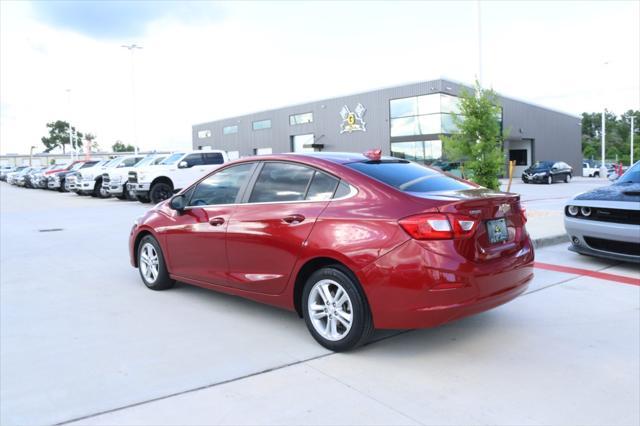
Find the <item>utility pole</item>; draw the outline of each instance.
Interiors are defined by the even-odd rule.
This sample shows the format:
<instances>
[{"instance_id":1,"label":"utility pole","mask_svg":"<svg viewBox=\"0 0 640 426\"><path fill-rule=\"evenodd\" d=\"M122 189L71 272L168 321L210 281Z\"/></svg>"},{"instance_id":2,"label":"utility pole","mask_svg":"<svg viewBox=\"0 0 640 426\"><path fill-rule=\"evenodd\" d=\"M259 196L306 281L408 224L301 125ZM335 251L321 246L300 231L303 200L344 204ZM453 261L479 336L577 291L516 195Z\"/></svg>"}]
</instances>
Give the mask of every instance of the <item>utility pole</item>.
<instances>
[{"instance_id":1,"label":"utility pole","mask_svg":"<svg viewBox=\"0 0 640 426\"><path fill-rule=\"evenodd\" d=\"M132 125L133 141L135 152L135 154L138 154L137 131L136 122L136 113L135 90L135 77L134 60L134 56L135 50L142 49L142 47L135 44L130 44L128 45L123 45L120 47L128 49L131 54L131 82L132 104Z\"/></svg>"},{"instance_id":2,"label":"utility pole","mask_svg":"<svg viewBox=\"0 0 640 426\"><path fill-rule=\"evenodd\" d=\"M607 179L607 169L605 164L606 148L606 106L603 109L601 120L601 158L600 177L606 179ZM605 61L602 65L602 71L603 75L602 78L604 86L606 88L606 79L605 81L606 73L606 66L610 63ZM603 103L605 103L605 95L606 89L603 89Z\"/></svg>"},{"instance_id":3,"label":"utility pole","mask_svg":"<svg viewBox=\"0 0 640 426\"><path fill-rule=\"evenodd\" d=\"M631 131L630 138L630 168L634 163L634 158L633 160L634 152L634 115L631 115L631 126L630 133Z\"/></svg>"}]
</instances>

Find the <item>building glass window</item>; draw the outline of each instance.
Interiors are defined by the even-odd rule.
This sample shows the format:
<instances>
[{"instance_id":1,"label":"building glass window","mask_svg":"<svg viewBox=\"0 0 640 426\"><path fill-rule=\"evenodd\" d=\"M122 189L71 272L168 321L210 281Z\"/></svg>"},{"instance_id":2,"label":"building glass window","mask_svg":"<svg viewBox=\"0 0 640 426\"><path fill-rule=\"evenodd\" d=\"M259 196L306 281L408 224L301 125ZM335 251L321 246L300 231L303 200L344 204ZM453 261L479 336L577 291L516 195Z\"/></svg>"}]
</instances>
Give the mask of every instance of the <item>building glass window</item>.
<instances>
[{"instance_id":1,"label":"building glass window","mask_svg":"<svg viewBox=\"0 0 640 426\"><path fill-rule=\"evenodd\" d=\"M431 160L442 159L442 140L431 140L428 141L393 142L391 145L391 154L393 157L420 162L427 162Z\"/></svg>"},{"instance_id":2,"label":"building glass window","mask_svg":"<svg viewBox=\"0 0 640 426\"><path fill-rule=\"evenodd\" d=\"M417 97L418 107L418 111L419 115L436 114L441 112L440 98L440 94L431 94Z\"/></svg>"},{"instance_id":3,"label":"building glass window","mask_svg":"<svg viewBox=\"0 0 640 426\"><path fill-rule=\"evenodd\" d=\"M438 134L442 132L441 123L441 114L430 114L428 115L422 115L418 117L420 130L419 134L423 135Z\"/></svg>"},{"instance_id":4,"label":"building glass window","mask_svg":"<svg viewBox=\"0 0 640 426\"><path fill-rule=\"evenodd\" d=\"M252 126L254 131L258 130L262 130L271 128L271 120L269 119L265 119L267 120L253 121Z\"/></svg>"},{"instance_id":5,"label":"building glass window","mask_svg":"<svg viewBox=\"0 0 640 426\"><path fill-rule=\"evenodd\" d=\"M290 115L289 117L291 126L302 124L311 123L313 122L313 113L311 112L307 112L309 113L305 113Z\"/></svg>"},{"instance_id":6,"label":"building glass window","mask_svg":"<svg viewBox=\"0 0 640 426\"><path fill-rule=\"evenodd\" d=\"M396 99L390 100L390 118L396 118L414 116L418 115L418 105L416 97L406 98Z\"/></svg>"},{"instance_id":7,"label":"building glass window","mask_svg":"<svg viewBox=\"0 0 640 426\"><path fill-rule=\"evenodd\" d=\"M458 97L446 94L440 94L440 112L447 113L451 113L460 114L459 102L459 98Z\"/></svg>"},{"instance_id":8,"label":"building glass window","mask_svg":"<svg viewBox=\"0 0 640 426\"><path fill-rule=\"evenodd\" d=\"M211 130L206 129L204 130L199 130L197 134L199 139L201 139L211 137Z\"/></svg>"},{"instance_id":9,"label":"building glass window","mask_svg":"<svg viewBox=\"0 0 640 426\"><path fill-rule=\"evenodd\" d=\"M419 133L418 120L416 116L411 117L397 118L393 118L390 120L391 124L391 137L409 136L418 135Z\"/></svg>"},{"instance_id":10,"label":"building glass window","mask_svg":"<svg viewBox=\"0 0 640 426\"><path fill-rule=\"evenodd\" d=\"M227 126L223 127L223 134L226 135L238 133L238 126L236 125L230 125L232 126Z\"/></svg>"},{"instance_id":11,"label":"building glass window","mask_svg":"<svg viewBox=\"0 0 640 426\"><path fill-rule=\"evenodd\" d=\"M268 147L266 148L254 148L254 155L268 155L272 154L272 148Z\"/></svg>"}]
</instances>

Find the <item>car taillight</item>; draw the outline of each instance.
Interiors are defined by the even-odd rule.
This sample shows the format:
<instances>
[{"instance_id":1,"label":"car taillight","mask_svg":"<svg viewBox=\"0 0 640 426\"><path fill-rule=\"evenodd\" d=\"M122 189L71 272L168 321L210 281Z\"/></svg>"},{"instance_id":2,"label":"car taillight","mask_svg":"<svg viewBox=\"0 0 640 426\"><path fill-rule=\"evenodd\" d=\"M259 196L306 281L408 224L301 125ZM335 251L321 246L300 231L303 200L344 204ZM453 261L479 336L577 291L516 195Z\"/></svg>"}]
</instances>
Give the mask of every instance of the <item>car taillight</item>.
<instances>
[{"instance_id":1,"label":"car taillight","mask_svg":"<svg viewBox=\"0 0 640 426\"><path fill-rule=\"evenodd\" d=\"M521 216L523 224L526 224L527 220L526 211L526 209L521 207L520 212L521 210Z\"/></svg>"},{"instance_id":2,"label":"car taillight","mask_svg":"<svg viewBox=\"0 0 640 426\"><path fill-rule=\"evenodd\" d=\"M400 220L399 222L402 227L409 235L415 239L422 240L461 239L468 238L473 235L478 223L477 219L467 216L455 214L428 213L408 217Z\"/></svg>"}]
</instances>

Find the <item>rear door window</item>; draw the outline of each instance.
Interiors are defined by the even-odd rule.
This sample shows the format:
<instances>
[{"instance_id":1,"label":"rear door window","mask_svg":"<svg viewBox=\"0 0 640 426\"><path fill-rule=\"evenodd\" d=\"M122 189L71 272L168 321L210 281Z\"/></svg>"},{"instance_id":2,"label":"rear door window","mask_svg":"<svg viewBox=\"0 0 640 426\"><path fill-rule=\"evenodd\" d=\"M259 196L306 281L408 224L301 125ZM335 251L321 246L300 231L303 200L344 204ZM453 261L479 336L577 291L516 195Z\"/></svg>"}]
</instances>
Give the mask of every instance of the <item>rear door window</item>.
<instances>
[{"instance_id":1,"label":"rear door window","mask_svg":"<svg viewBox=\"0 0 640 426\"><path fill-rule=\"evenodd\" d=\"M210 165L215 164L223 164L224 162L223 154L216 152L212 153L207 153L203 154L204 160L204 164Z\"/></svg>"},{"instance_id":2,"label":"rear door window","mask_svg":"<svg viewBox=\"0 0 640 426\"><path fill-rule=\"evenodd\" d=\"M314 170L308 167L300 165L288 163L269 162L264 164L259 176L254 185L248 203L267 202L275 202L298 201L304 200L308 186L314 174Z\"/></svg>"},{"instance_id":3,"label":"rear door window","mask_svg":"<svg viewBox=\"0 0 640 426\"><path fill-rule=\"evenodd\" d=\"M199 154L191 154L186 157L183 161L187 162L187 166L190 167L202 165L204 164L202 154L197 153Z\"/></svg>"},{"instance_id":4,"label":"rear door window","mask_svg":"<svg viewBox=\"0 0 640 426\"><path fill-rule=\"evenodd\" d=\"M473 189L473 186L447 176L432 169L407 161L369 161L352 163L345 165L381 182L382 182L404 192L419 192L417 193Z\"/></svg>"}]
</instances>

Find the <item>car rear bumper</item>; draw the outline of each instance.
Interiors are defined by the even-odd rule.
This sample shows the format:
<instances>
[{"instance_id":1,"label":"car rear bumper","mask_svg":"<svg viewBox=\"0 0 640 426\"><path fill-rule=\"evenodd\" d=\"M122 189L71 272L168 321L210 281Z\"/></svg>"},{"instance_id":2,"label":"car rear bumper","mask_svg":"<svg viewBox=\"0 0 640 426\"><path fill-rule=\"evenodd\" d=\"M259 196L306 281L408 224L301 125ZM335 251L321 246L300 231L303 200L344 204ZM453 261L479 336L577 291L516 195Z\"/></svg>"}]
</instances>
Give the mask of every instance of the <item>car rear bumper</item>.
<instances>
[{"instance_id":1,"label":"car rear bumper","mask_svg":"<svg viewBox=\"0 0 640 426\"><path fill-rule=\"evenodd\" d=\"M572 218L565 216L564 222L566 231L570 238L571 243L570 250L583 254L617 260L640 263L640 255L635 254L627 249L629 247L638 247L640 244L640 225L606 222L601 221Z\"/></svg>"},{"instance_id":2,"label":"car rear bumper","mask_svg":"<svg viewBox=\"0 0 640 426\"><path fill-rule=\"evenodd\" d=\"M433 250L427 250L413 239L405 243L367 267L360 274L374 318L375 328L402 329L432 327L504 304L524 292L533 276L534 251L528 235L515 252L485 262L472 262L456 254L454 250L446 247L451 241L436 242Z\"/></svg>"}]
</instances>

